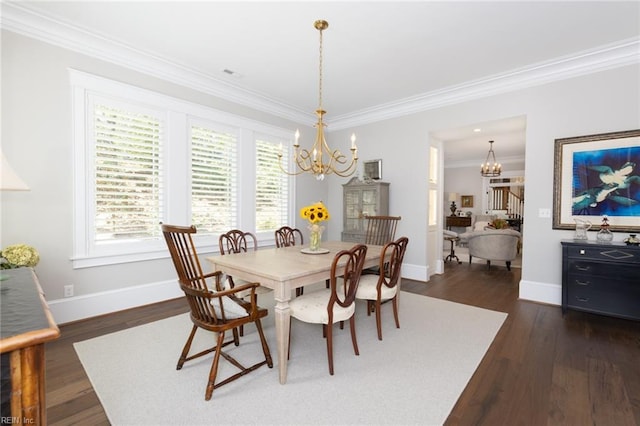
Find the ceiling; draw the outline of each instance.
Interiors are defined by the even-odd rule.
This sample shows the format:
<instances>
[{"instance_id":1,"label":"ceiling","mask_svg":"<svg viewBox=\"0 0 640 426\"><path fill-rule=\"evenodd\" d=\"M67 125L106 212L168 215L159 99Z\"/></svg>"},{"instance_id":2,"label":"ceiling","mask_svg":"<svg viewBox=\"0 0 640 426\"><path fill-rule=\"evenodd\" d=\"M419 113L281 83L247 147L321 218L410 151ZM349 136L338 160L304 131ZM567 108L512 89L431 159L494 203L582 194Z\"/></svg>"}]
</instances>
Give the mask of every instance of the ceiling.
<instances>
[{"instance_id":1,"label":"ceiling","mask_svg":"<svg viewBox=\"0 0 640 426\"><path fill-rule=\"evenodd\" d=\"M232 99L259 105L277 115L312 121L318 103L319 34L312 24L318 19L326 19L330 26L323 34L323 105L330 128L333 121L347 125L355 123L354 118L384 113L395 109L397 113L428 107L433 100L452 103L447 94L472 93L476 89L507 81L513 86L516 78L535 76L542 69L553 69L595 50L602 52L613 46L630 45L638 51L640 36L640 1L494 2L471 1L413 2L333 2L321 1L279 2L214 1L178 2L68 1L6 2L2 6L2 28L70 46L71 34L87 38L74 46L90 54L99 50L128 52L119 60L134 67L139 62L122 58L142 57L161 66L169 66L207 85ZM462 140L479 139L472 129L482 125L482 151L487 152L488 131L505 133L524 132L524 117L489 123L471 123L463 129L443 130L436 136L462 144ZM496 142L496 152L503 148Z\"/></svg>"}]
</instances>

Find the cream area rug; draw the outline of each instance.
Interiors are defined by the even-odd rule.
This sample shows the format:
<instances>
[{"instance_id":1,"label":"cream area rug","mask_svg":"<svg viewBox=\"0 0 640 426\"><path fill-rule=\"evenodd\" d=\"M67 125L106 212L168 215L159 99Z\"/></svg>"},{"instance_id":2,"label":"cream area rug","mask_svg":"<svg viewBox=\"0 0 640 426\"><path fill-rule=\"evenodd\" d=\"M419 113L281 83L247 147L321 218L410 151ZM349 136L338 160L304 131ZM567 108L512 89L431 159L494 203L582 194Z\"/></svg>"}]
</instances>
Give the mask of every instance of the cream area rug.
<instances>
[{"instance_id":1,"label":"cream area rug","mask_svg":"<svg viewBox=\"0 0 640 426\"><path fill-rule=\"evenodd\" d=\"M400 329L395 328L391 305L382 305L383 341L377 339L374 316L367 317L364 302L358 302L356 326L360 355L354 356L348 325L342 330L336 325L334 329L334 376L329 376L325 342L320 325L308 325L292 319L291 346L287 384L279 384L278 378L273 309L263 324L274 360L274 368L263 367L231 383L216 389L210 402L204 400L205 387L212 360L212 354L187 363L177 371L176 364L191 327L188 313L73 344L112 425L222 425L241 424L264 425L344 425L403 424L438 425L443 424L506 318L507 314L403 292L400 297ZM247 326L239 347L226 347L241 362L256 362L262 355L255 327ZM213 334L198 330L194 349L212 346ZM218 376L223 378L238 371L221 358ZM267 295L262 305L273 305L272 296Z\"/></svg>"}]
</instances>

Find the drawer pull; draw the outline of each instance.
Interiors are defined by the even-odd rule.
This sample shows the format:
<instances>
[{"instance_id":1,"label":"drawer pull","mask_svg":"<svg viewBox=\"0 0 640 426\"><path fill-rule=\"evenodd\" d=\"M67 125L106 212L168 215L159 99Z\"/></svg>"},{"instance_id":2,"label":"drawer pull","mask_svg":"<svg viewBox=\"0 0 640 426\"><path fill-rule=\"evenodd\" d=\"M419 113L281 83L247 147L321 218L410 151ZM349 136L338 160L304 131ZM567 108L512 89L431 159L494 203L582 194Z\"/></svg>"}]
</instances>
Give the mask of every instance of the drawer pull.
<instances>
[{"instance_id":1,"label":"drawer pull","mask_svg":"<svg viewBox=\"0 0 640 426\"><path fill-rule=\"evenodd\" d=\"M575 265L575 269L579 270L580 271L588 271L590 270L590 266L585 266Z\"/></svg>"},{"instance_id":2,"label":"drawer pull","mask_svg":"<svg viewBox=\"0 0 640 426\"><path fill-rule=\"evenodd\" d=\"M576 297L576 299L580 302L588 302L589 300L589 298L580 297Z\"/></svg>"},{"instance_id":3,"label":"drawer pull","mask_svg":"<svg viewBox=\"0 0 640 426\"><path fill-rule=\"evenodd\" d=\"M590 282L588 281L583 282L578 280L575 280L575 282L577 285L586 286L590 285Z\"/></svg>"}]
</instances>

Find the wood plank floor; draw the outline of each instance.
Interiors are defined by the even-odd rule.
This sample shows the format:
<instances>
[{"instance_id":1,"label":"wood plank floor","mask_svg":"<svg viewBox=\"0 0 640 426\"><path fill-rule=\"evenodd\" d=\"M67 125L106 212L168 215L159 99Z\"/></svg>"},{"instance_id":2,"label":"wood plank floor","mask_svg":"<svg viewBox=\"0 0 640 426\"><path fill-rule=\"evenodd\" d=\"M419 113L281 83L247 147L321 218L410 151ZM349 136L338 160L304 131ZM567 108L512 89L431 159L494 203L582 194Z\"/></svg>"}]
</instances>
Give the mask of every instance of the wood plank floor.
<instances>
[{"instance_id":1,"label":"wood plank floor","mask_svg":"<svg viewBox=\"0 0 640 426\"><path fill-rule=\"evenodd\" d=\"M504 266L497 265L488 270L481 264L448 264L445 268L445 274L434 277L427 283L404 280L402 290L508 313L508 317L486 355L449 416L446 425L640 425L640 322L630 321L569 311L563 318L559 307L517 300L520 269L514 267L509 273ZM72 346L76 342L186 312L186 302L178 299L61 326L61 338L46 345L46 357L48 421L50 425L70 425L74 424L109 425L108 420ZM135 350L122 348L135 356ZM423 407L406 407L419 410Z\"/></svg>"}]
</instances>

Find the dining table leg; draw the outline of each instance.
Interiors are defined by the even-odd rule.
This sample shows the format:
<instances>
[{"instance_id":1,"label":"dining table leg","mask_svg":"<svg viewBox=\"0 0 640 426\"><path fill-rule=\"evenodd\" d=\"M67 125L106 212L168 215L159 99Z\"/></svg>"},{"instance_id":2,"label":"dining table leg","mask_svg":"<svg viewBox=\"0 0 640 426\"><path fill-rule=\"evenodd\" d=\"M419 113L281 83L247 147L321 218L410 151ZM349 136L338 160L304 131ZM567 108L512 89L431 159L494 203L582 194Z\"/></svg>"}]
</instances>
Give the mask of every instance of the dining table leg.
<instances>
[{"instance_id":1,"label":"dining table leg","mask_svg":"<svg viewBox=\"0 0 640 426\"><path fill-rule=\"evenodd\" d=\"M289 301L291 297L291 291L288 285L282 283L274 293L276 304L274 309L275 313L275 325L278 357L279 379L281 384L286 384L287 374L288 350L290 326L290 316Z\"/></svg>"}]
</instances>

